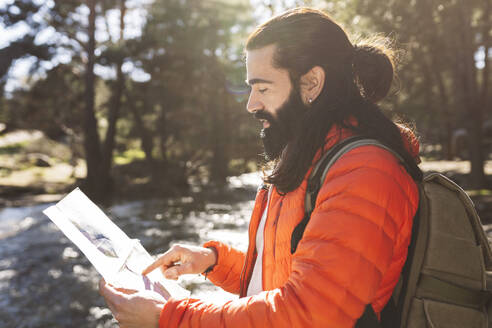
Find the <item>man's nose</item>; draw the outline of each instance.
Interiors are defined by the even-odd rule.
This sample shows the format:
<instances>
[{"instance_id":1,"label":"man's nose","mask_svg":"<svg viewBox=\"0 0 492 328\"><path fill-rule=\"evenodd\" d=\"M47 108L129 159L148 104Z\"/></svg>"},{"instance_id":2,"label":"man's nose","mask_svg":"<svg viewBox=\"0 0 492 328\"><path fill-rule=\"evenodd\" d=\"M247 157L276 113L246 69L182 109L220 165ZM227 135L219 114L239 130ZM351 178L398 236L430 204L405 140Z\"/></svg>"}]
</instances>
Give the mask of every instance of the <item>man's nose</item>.
<instances>
[{"instance_id":1,"label":"man's nose","mask_svg":"<svg viewBox=\"0 0 492 328\"><path fill-rule=\"evenodd\" d=\"M252 91L249 96L248 102L246 108L248 112L253 113L263 109L263 105L261 101L258 100L253 91Z\"/></svg>"}]
</instances>

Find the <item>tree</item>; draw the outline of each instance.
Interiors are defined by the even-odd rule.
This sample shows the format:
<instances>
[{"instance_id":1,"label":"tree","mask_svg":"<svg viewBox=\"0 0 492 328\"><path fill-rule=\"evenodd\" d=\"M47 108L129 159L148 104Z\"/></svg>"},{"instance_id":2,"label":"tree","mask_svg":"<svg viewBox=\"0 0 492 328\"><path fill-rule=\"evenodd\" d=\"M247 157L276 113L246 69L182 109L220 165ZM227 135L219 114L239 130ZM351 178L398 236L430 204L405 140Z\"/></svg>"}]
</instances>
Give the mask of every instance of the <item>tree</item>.
<instances>
[{"instance_id":1,"label":"tree","mask_svg":"<svg viewBox=\"0 0 492 328\"><path fill-rule=\"evenodd\" d=\"M11 42L5 47L0 50L0 56L2 59L0 62L0 79L4 79L9 69L15 60L27 56L33 56L40 60L49 60L53 54L49 44L36 44L35 37L45 26L42 22L36 21L33 16L40 13L41 9L46 9L46 7L33 1L18 1L7 5L0 10L0 21L4 28L9 29L21 23L29 24L30 30L24 35L18 39Z\"/></svg>"},{"instance_id":2,"label":"tree","mask_svg":"<svg viewBox=\"0 0 492 328\"><path fill-rule=\"evenodd\" d=\"M49 10L47 6L31 1L25 1L18 1L7 5L0 9L0 19L1 25L7 30L14 28L18 25L24 23L29 25L29 31L17 39L12 41L6 46L0 50L0 85L1 89L0 104L0 117L7 125L5 132L16 127L10 119L13 113L9 112L4 100L4 87L8 78L8 74L9 70L17 60L28 57L35 57L37 67L41 61L47 61L51 59L53 55L53 51L52 44L36 44L35 39L37 34L47 26L33 18L36 14L40 14L44 10Z\"/></svg>"},{"instance_id":3,"label":"tree","mask_svg":"<svg viewBox=\"0 0 492 328\"><path fill-rule=\"evenodd\" d=\"M100 170L100 165L102 157L100 141L94 107L94 84L95 76L94 72L95 56L95 32L96 10L96 0L87 0L87 5L89 9L88 26L87 34L88 38L88 43L83 47L86 49L87 59L85 70L85 104L83 125L84 137L84 144L87 167L86 188L88 193L100 201L103 194L97 191L101 191L98 185L103 177Z\"/></svg>"},{"instance_id":4,"label":"tree","mask_svg":"<svg viewBox=\"0 0 492 328\"><path fill-rule=\"evenodd\" d=\"M169 169L183 172L197 169L199 163L206 164L209 168L211 179L218 183L223 183L228 173L228 164L230 160L229 145L231 132L234 128L231 123L235 107L242 108L234 95L226 91L227 79L225 72L230 68L243 72L239 47L233 44L233 30L240 30L245 21L239 8L244 8L244 3L216 2L163 0L155 2L149 11L149 16L138 45L129 47L138 50L131 59L152 77L144 84L145 96L139 104L145 104L142 115L154 118L147 129L157 141L161 163L161 172ZM141 131L143 125L137 121Z\"/></svg>"},{"instance_id":5,"label":"tree","mask_svg":"<svg viewBox=\"0 0 492 328\"><path fill-rule=\"evenodd\" d=\"M113 49L118 47L121 49L124 42L123 37L125 26L124 20L126 11L126 5L124 0L113 2L104 1L99 3L95 0L86 0L86 7L77 2L56 2L52 10L51 25L56 28L57 33L63 35L58 46L69 50L72 56L72 62L75 67L84 62L85 90L82 126L87 173L84 189L97 200L104 200L110 195L111 181L111 169L113 157L114 141L124 85L124 76L121 68L123 63L124 53ZM116 6L120 11L120 37L116 46L111 49L111 45L105 45L112 50L113 55L105 53L106 64L114 66L117 73L117 80L112 94L108 112L108 127L106 131L105 138L101 140L99 123L96 115L97 109L95 105L95 85L97 80L94 70L95 64L102 58L95 55L98 47L96 40L96 21L99 16L103 20L106 12ZM84 12L88 9L87 22L83 18L74 19L74 13Z\"/></svg>"},{"instance_id":6,"label":"tree","mask_svg":"<svg viewBox=\"0 0 492 328\"><path fill-rule=\"evenodd\" d=\"M490 82L490 35L492 31L492 24L489 0L484 0L410 1L392 0L388 1L360 0L357 4L357 12L364 17L378 30L397 36L400 43L407 46L407 62L401 71L401 84L409 86L400 99L402 107L418 109L423 117L432 117L427 128L430 131L439 131L443 121L446 133L440 136L440 142L445 145L449 145L452 131L462 121L466 122L470 138L471 183L478 188L486 186L483 167L485 156L483 146L482 126L484 119L484 108L490 108L489 96ZM476 57L479 52L485 53L483 68L477 65ZM419 105L417 99L424 99Z\"/></svg>"},{"instance_id":7,"label":"tree","mask_svg":"<svg viewBox=\"0 0 492 328\"><path fill-rule=\"evenodd\" d=\"M124 0L99 1L87 0L83 3L68 0L51 3L43 25L52 27L54 31L51 43L56 55L63 54L65 60L43 71L34 78L26 89L16 91L7 103L10 108L18 108L13 118L21 127L36 126L55 138L67 133L73 133L81 137L87 166L87 175L84 189L96 199L101 200L110 194L114 155L135 147L138 142L143 149L148 167L142 174L151 174L152 184L173 187L186 185L189 176L193 175L220 184L224 184L232 159L254 158L259 150L243 146L245 140L256 140L249 116L244 109L244 70L242 59L242 44L247 26L251 25L249 3L245 0L228 1L164 0L153 2L147 9L146 23L140 36L130 39L125 37L125 16L130 10ZM101 37L117 28L110 26L107 15L113 14L119 12L119 38ZM115 74L95 74L103 68ZM26 120L22 113L35 117L34 121ZM138 71L140 78L133 76Z\"/></svg>"},{"instance_id":8,"label":"tree","mask_svg":"<svg viewBox=\"0 0 492 328\"><path fill-rule=\"evenodd\" d=\"M117 122L120 115L120 109L122 106L122 99L125 86L125 76L123 73L122 68L125 55L124 45L125 45L124 35L125 27L125 16L127 10L125 0L119 0L119 11L120 17L119 34L119 38L115 46L109 50L109 57L114 63L113 65L116 70L116 80L112 89L111 99L108 110L108 128L107 128L102 149L102 160L100 166L100 175L102 179L99 182L99 187L105 195L111 191L111 170L113 162L113 153L115 146L115 139L117 127Z\"/></svg>"}]
</instances>

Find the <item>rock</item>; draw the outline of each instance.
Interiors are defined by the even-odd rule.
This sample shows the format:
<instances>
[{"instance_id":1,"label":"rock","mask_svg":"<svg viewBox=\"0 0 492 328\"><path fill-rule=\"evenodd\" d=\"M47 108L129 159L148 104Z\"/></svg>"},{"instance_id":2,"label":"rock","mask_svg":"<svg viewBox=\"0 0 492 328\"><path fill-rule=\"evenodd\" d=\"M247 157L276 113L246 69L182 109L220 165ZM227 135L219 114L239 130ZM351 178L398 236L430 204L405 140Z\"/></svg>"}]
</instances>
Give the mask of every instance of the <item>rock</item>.
<instances>
[{"instance_id":1,"label":"rock","mask_svg":"<svg viewBox=\"0 0 492 328\"><path fill-rule=\"evenodd\" d=\"M52 164L52 159L48 156L44 154L38 153L28 154L29 162L38 167L50 167L54 164Z\"/></svg>"}]
</instances>

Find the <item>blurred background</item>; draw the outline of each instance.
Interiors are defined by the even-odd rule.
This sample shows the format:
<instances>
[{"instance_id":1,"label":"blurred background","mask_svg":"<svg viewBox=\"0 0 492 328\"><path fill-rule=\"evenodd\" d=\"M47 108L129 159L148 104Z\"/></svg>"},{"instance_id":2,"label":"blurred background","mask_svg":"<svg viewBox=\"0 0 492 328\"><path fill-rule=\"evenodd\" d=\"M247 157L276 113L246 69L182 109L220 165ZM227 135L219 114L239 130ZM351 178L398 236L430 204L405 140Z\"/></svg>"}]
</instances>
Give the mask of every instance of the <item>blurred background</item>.
<instances>
[{"instance_id":1,"label":"blurred background","mask_svg":"<svg viewBox=\"0 0 492 328\"><path fill-rule=\"evenodd\" d=\"M244 83L245 75L243 48L245 40L255 26L275 14L296 6L310 6L324 10L343 26L355 41L376 34L390 37L398 55L398 75L391 93L381 105L388 115L414 126L420 138L423 170L442 172L465 188L475 202L487 232L492 221L492 162L490 158L492 143L492 49L492 0L179 0L0 0L0 327L114 327L115 323L97 292L98 275L84 257L40 212L78 185L110 215L130 237L139 238L151 254L163 252L174 242L200 243L209 239L219 239L244 249L247 243L246 231L256 189L259 182L262 148L258 137L260 125L244 110L249 90ZM201 277L183 277L180 282L195 296L221 302L234 296L217 290Z\"/></svg>"}]
</instances>

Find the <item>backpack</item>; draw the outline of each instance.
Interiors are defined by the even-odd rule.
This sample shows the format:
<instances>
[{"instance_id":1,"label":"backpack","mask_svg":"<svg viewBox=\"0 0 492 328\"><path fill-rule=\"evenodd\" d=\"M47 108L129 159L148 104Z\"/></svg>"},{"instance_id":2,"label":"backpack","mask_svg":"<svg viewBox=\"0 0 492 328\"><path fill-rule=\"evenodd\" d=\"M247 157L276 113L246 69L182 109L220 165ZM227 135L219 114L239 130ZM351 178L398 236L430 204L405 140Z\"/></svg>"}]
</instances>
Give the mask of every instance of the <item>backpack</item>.
<instances>
[{"instance_id":1,"label":"backpack","mask_svg":"<svg viewBox=\"0 0 492 328\"><path fill-rule=\"evenodd\" d=\"M440 173L432 173L425 176L423 181L416 181L420 196L419 207L415 216L407 259L398 283L394 289L392 297L381 313L380 321L372 309L371 303L367 305L363 314L354 327L428 328L492 328L492 254L490 246L472 201L462 188ZM317 195L330 167L345 153L357 147L368 145L378 146L392 153L408 169L407 165L399 154L377 140L359 136L346 139L331 148L318 162L309 176L305 200L305 216L293 231L291 241L291 254L295 252L315 205Z\"/></svg>"}]
</instances>

